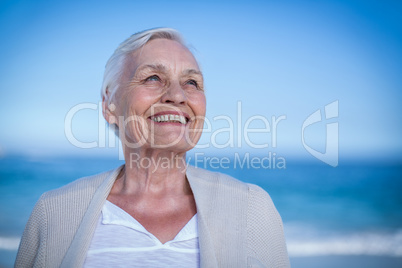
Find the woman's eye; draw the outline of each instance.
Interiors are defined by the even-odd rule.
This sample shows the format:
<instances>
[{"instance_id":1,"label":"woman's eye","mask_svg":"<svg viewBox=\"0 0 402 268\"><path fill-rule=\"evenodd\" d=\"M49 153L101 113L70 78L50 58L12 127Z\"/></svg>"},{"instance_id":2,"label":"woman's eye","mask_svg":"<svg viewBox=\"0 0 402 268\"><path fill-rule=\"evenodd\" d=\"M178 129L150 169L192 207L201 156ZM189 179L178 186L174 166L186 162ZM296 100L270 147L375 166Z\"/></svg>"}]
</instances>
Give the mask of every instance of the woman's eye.
<instances>
[{"instance_id":1,"label":"woman's eye","mask_svg":"<svg viewBox=\"0 0 402 268\"><path fill-rule=\"evenodd\" d=\"M160 79L157 75L153 75L147 78L146 77L146 81L160 81Z\"/></svg>"},{"instance_id":2,"label":"woman's eye","mask_svg":"<svg viewBox=\"0 0 402 268\"><path fill-rule=\"evenodd\" d=\"M192 86L198 87L198 83L194 80L191 80L187 81L187 84L194 85Z\"/></svg>"}]
</instances>

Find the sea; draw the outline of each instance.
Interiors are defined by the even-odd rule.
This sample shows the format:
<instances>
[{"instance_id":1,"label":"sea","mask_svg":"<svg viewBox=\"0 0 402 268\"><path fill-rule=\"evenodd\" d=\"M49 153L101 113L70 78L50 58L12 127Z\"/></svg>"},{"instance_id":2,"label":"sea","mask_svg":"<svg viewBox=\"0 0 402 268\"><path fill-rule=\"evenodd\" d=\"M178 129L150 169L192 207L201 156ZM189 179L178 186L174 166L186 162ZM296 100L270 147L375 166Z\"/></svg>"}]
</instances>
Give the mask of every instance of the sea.
<instances>
[{"instance_id":1,"label":"sea","mask_svg":"<svg viewBox=\"0 0 402 268\"><path fill-rule=\"evenodd\" d=\"M292 267L299 268L330 267L402 267L402 162L379 162L373 161L359 162L351 160L340 161L336 168L317 161L304 162L296 159L287 161L286 166L276 167L228 166L219 167L207 165L207 169L228 174L242 181L259 185L269 193L283 220L288 250ZM42 193L62 186L79 178L112 169L125 163L114 159L102 157L31 157L14 155L0 158L0 267L13 267L21 235L34 205Z\"/></svg>"}]
</instances>

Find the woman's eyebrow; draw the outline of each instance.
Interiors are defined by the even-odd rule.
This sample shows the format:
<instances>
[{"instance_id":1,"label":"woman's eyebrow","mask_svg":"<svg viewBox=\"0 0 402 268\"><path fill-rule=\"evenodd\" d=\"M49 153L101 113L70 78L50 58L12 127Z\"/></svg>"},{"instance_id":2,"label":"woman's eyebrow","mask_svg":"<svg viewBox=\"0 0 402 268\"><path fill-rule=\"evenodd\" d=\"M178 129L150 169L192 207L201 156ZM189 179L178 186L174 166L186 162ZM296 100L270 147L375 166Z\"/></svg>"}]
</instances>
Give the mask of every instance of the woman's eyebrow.
<instances>
[{"instance_id":1,"label":"woman's eyebrow","mask_svg":"<svg viewBox=\"0 0 402 268\"><path fill-rule=\"evenodd\" d=\"M193 74L203 76L201 71L199 71L195 69L187 69L183 71L184 76L185 75L189 75Z\"/></svg>"},{"instance_id":2,"label":"woman's eyebrow","mask_svg":"<svg viewBox=\"0 0 402 268\"><path fill-rule=\"evenodd\" d=\"M168 68L165 66L161 64L147 64L139 67L138 68L135 73L136 74L146 70L149 69L156 72L161 73L166 73L168 72ZM203 77L202 72L198 70L194 69L185 69L182 74L185 75L198 75L202 77Z\"/></svg>"},{"instance_id":3,"label":"woman's eyebrow","mask_svg":"<svg viewBox=\"0 0 402 268\"><path fill-rule=\"evenodd\" d=\"M155 71L158 72L166 73L167 72L167 68L164 65L160 64L147 64L139 67L136 71L136 73L139 72L143 71L147 69L150 69Z\"/></svg>"}]
</instances>

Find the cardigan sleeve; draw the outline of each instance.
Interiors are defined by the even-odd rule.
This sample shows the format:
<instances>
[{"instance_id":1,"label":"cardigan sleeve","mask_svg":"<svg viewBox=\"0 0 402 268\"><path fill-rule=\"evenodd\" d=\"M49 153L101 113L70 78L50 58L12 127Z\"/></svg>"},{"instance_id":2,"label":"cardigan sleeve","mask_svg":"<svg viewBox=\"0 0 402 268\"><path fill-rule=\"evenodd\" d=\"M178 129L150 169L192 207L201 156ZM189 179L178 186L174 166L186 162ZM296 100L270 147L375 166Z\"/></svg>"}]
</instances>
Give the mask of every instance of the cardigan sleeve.
<instances>
[{"instance_id":1,"label":"cardigan sleeve","mask_svg":"<svg viewBox=\"0 0 402 268\"><path fill-rule=\"evenodd\" d=\"M276 267L274 268L290 267L284 234L282 220L273 203L268 193L258 186L249 184L248 212L247 219L247 228L248 262L248 267Z\"/></svg>"},{"instance_id":2,"label":"cardigan sleeve","mask_svg":"<svg viewBox=\"0 0 402 268\"><path fill-rule=\"evenodd\" d=\"M15 266L16 268L29 267L44 267L45 265L46 237L47 239L47 223L46 212L43 199L43 195L39 200L35 206L27 223L21 239L16 259Z\"/></svg>"}]
</instances>

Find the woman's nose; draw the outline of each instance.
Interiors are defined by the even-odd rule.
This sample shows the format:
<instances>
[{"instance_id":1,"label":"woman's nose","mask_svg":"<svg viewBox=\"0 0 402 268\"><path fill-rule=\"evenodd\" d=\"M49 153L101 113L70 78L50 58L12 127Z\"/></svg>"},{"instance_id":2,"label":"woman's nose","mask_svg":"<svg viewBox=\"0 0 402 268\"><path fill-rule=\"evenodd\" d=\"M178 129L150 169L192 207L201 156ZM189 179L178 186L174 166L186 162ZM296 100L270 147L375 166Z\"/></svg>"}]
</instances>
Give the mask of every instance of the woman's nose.
<instances>
[{"instance_id":1,"label":"woman's nose","mask_svg":"<svg viewBox=\"0 0 402 268\"><path fill-rule=\"evenodd\" d=\"M185 92L181 86L180 83L176 82L175 83L171 83L167 89L162 97L161 101L164 103L184 104L187 102L187 97Z\"/></svg>"}]
</instances>

